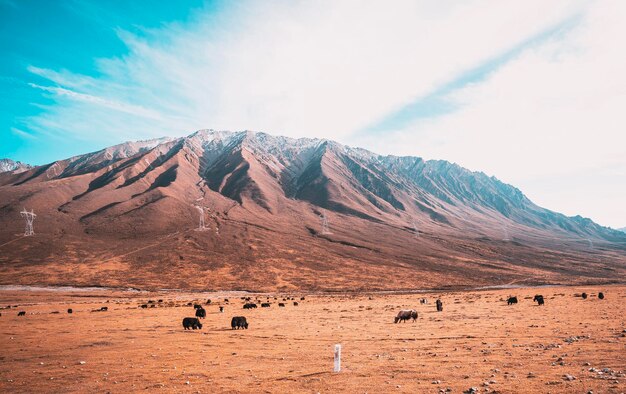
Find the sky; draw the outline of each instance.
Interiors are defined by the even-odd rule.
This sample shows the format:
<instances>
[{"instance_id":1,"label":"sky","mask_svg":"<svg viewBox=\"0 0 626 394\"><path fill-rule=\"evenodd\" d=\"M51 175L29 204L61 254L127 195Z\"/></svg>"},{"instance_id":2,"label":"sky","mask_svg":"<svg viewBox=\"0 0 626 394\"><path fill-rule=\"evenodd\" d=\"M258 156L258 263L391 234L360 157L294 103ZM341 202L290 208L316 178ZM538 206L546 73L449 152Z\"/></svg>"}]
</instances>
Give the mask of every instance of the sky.
<instances>
[{"instance_id":1,"label":"sky","mask_svg":"<svg viewBox=\"0 0 626 394\"><path fill-rule=\"evenodd\" d=\"M351 1L172 1L0 0L0 156L33 164L43 164L130 140L187 135L198 129L253 130L277 135L326 138L379 153L448 160L474 171L483 171L519 188L536 204L569 215L581 215L613 228L626 227L626 38L626 1Z\"/></svg>"}]
</instances>

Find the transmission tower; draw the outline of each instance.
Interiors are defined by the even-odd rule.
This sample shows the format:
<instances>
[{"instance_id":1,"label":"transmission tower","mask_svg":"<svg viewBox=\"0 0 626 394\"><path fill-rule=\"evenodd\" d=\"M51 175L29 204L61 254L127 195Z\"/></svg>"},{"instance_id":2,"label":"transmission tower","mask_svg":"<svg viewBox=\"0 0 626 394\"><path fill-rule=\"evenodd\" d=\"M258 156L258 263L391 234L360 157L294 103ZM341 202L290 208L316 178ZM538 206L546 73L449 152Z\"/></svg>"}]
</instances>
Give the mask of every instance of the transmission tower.
<instances>
[{"instance_id":1,"label":"transmission tower","mask_svg":"<svg viewBox=\"0 0 626 394\"><path fill-rule=\"evenodd\" d=\"M205 224L205 215L204 208L200 206L196 205L195 206L197 210L198 208L199 214L199 225L197 230L200 231L204 231L208 229Z\"/></svg>"},{"instance_id":2,"label":"transmission tower","mask_svg":"<svg viewBox=\"0 0 626 394\"><path fill-rule=\"evenodd\" d=\"M323 211L320 215L321 225L321 234L331 234L330 230L329 229L329 225L328 220L324 212Z\"/></svg>"},{"instance_id":3,"label":"transmission tower","mask_svg":"<svg viewBox=\"0 0 626 394\"><path fill-rule=\"evenodd\" d=\"M507 226L503 224L502 229L504 233L503 235L504 235L503 241L510 241L510 238Z\"/></svg>"},{"instance_id":4,"label":"transmission tower","mask_svg":"<svg viewBox=\"0 0 626 394\"><path fill-rule=\"evenodd\" d=\"M26 223L24 236L30 236L34 235L33 223L36 216L32 208L30 212L26 211L25 207L20 213L21 216L25 218Z\"/></svg>"}]
</instances>

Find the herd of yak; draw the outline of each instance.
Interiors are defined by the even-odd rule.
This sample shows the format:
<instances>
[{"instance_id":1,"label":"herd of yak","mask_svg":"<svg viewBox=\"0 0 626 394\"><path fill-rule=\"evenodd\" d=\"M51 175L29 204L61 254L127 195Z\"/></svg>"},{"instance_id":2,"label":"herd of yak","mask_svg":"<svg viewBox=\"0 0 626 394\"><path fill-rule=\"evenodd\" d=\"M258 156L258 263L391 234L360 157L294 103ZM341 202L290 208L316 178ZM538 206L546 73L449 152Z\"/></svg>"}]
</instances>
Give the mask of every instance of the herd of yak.
<instances>
[{"instance_id":1,"label":"herd of yak","mask_svg":"<svg viewBox=\"0 0 626 394\"><path fill-rule=\"evenodd\" d=\"M199 304L187 303L188 306L194 305L195 313L195 317L185 317L182 322L184 330L197 329L202 329L201 319L206 318L206 310ZM412 319L414 323L418 317L418 312L412 308L407 310L400 310L394 319L394 323L405 322ZM231 320L231 329L248 329L249 324L245 316L234 316ZM260 303L262 308L267 308L271 306L271 302L261 302L257 299L255 303L250 301L251 297L241 297L245 302L242 309L250 309L257 308L257 303ZM546 304L543 295L536 294L532 300L540 306ZM509 296L507 300L507 305L517 304L519 299L515 296ZM443 312L443 304L441 300L437 298L436 303L436 308L438 312ZM292 300L295 307L300 304L292 298L283 298L283 301ZM146 309L150 303L154 307L154 301L148 301L148 304L142 304L140 307ZM107 311L108 307L102 307L91 312ZM27 311L19 311L17 316L25 316ZM604 293L598 292L598 299L604 299ZM428 304L427 299L423 298L420 301L421 304ZM588 297L587 293L583 293L580 295L584 300ZM285 302L279 302L278 307L285 307ZM219 306L219 311L224 312L224 306ZM70 308L66 312L70 314L74 311ZM211 304L210 298L205 304ZM229 299L224 299L224 302L228 303ZM301 297L300 301L305 300L305 297ZM12 306L10 306L0 309L8 309ZM159 304L164 300L158 300Z\"/></svg>"}]
</instances>

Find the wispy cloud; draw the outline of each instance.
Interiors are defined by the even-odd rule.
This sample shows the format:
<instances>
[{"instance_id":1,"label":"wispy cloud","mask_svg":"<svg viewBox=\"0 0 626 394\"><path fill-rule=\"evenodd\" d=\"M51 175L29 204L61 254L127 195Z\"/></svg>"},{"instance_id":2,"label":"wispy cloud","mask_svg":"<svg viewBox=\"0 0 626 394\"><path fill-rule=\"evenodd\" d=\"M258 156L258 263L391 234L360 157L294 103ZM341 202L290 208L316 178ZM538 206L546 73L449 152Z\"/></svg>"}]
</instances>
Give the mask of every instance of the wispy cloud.
<instances>
[{"instance_id":1,"label":"wispy cloud","mask_svg":"<svg viewBox=\"0 0 626 394\"><path fill-rule=\"evenodd\" d=\"M620 203L626 196L626 112L622 109L626 99L626 76L621 70L626 69L626 43L615 38L626 35L623 19L626 15L626 3L604 1L591 4L575 27L526 48L506 63L491 72L486 79L450 92L443 98L456 109L440 116L417 120L398 129L384 130L385 139L371 135L365 145L389 152L411 154L419 153L430 158L447 158L468 167L493 174L520 187L538 204L570 214L585 214L602 223L617 226L626 222L626 213Z\"/></svg>"},{"instance_id":2,"label":"wispy cloud","mask_svg":"<svg viewBox=\"0 0 626 394\"><path fill-rule=\"evenodd\" d=\"M37 138L37 137L29 133L14 127L12 127L11 130L12 133L26 139L33 140Z\"/></svg>"},{"instance_id":3,"label":"wispy cloud","mask_svg":"<svg viewBox=\"0 0 626 394\"><path fill-rule=\"evenodd\" d=\"M29 86L52 93L59 96L67 97L75 101L98 106L140 117L157 120L163 120L163 116L158 112L140 106L112 100L87 94L77 92L72 90L59 87L45 86L38 85L33 83L29 83Z\"/></svg>"},{"instance_id":4,"label":"wispy cloud","mask_svg":"<svg viewBox=\"0 0 626 394\"><path fill-rule=\"evenodd\" d=\"M141 107L159 114L164 120L157 126L147 122L141 131L147 133L181 134L197 128L254 129L295 136L311 135L341 139L373 123L462 74L580 11L581 4L569 2L424 3L411 1L381 2L320 1L316 2L242 2L216 13L199 13L187 26L173 25L138 36L120 30L119 36L128 47L128 54L122 57L98 60L98 78L77 75L65 70L46 70L32 65L30 71L57 84L58 88L97 98L92 104L101 107L106 103L121 103L109 109ZM57 106L43 116L67 123L69 132L84 133L83 129L72 130L71 124L81 125L86 119L73 119L76 105L85 105L88 100L60 100ZM104 130L113 135L126 134L128 130ZM86 112L84 116L93 119L94 114Z\"/></svg>"}]
</instances>

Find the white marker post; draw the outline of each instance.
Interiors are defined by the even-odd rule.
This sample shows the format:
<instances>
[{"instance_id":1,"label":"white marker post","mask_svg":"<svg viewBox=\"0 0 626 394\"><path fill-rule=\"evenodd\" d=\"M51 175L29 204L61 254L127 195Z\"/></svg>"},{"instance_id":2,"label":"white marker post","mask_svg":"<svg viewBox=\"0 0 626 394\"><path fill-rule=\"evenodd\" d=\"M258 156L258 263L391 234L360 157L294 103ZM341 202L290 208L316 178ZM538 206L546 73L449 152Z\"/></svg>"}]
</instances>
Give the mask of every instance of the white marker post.
<instances>
[{"instance_id":1,"label":"white marker post","mask_svg":"<svg viewBox=\"0 0 626 394\"><path fill-rule=\"evenodd\" d=\"M341 366L341 346L340 344L336 344L334 350L334 372L336 372L336 373L340 372Z\"/></svg>"}]
</instances>

